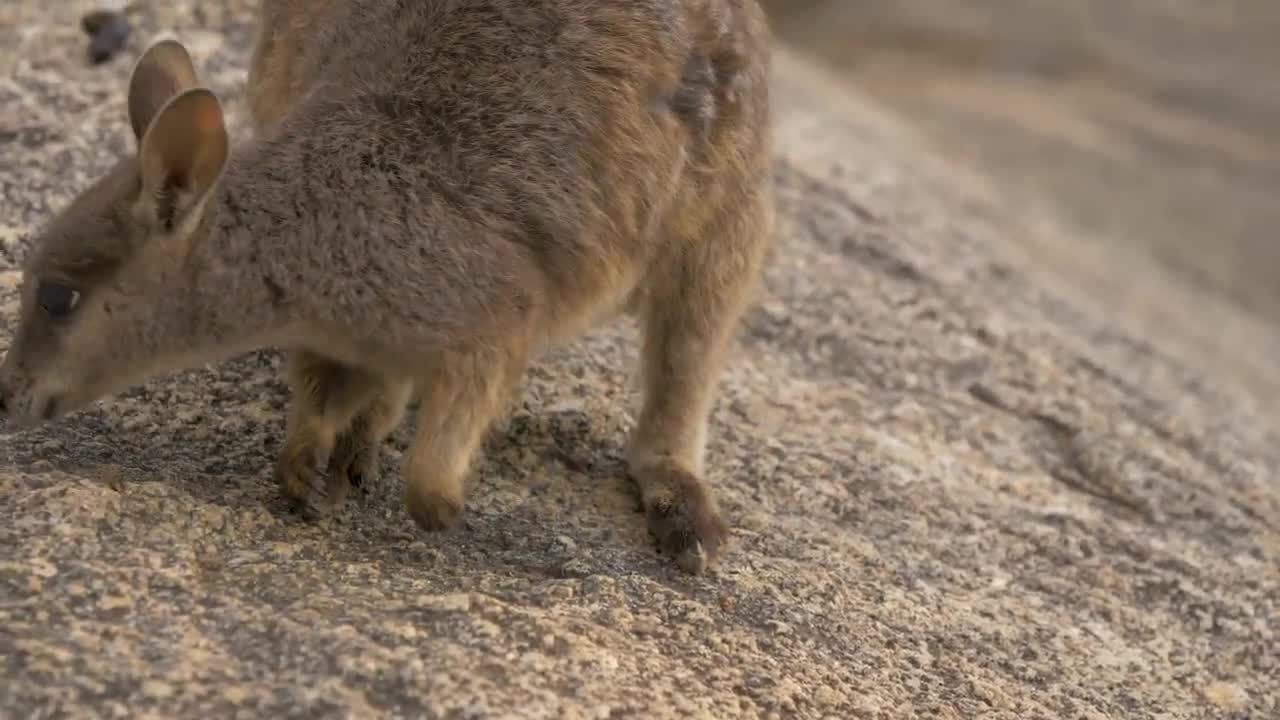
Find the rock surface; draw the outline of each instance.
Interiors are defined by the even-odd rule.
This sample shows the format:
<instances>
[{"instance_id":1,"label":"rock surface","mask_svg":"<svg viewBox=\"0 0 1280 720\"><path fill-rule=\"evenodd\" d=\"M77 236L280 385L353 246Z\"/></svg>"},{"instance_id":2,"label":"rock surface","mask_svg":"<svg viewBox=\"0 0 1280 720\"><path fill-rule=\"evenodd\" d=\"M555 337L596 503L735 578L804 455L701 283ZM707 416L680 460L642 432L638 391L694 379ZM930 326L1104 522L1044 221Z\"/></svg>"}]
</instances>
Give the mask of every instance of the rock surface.
<instances>
[{"instance_id":1,"label":"rock surface","mask_svg":"<svg viewBox=\"0 0 1280 720\"><path fill-rule=\"evenodd\" d=\"M495 432L474 477L466 528L435 537L416 531L398 504L397 444L382 482L334 518L312 524L292 516L277 498L268 470L282 432L284 395L272 352L154 382L42 430L0 439L0 717L756 717L1259 718L1280 716L1280 447L1270 401L1275 374L1240 382L1184 360L1179 337L1143 338L1104 317L1088 297L1040 277L1007 242L1008 233L1029 232L975 186L922 158L909 136L861 101L833 100L815 74L780 52L777 85L782 240L758 306L747 318L715 412L707 466L734 528L732 548L714 577L684 577L652 552L619 459L631 415L635 331L622 321L542 360L529 372L521 408ZM103 67L89 67L77 23L85 4L11 1L0 7L0 108L0 347L16 319L15 270L26 239L55 208L130 146L122 93L132 61L159 30L179 34L238 124L251 16L247 0L165 3L138 11L131 48ZM1275 357L1276 337L1258 332L1252 350Z\"/></svg>"},{"instance_id":2,"label":"rock surface","mask_svg":"<svg viewBox=\"0 0 1280 720\"><path fill-rule=\"evenodd\" d=\"M1280 254L1274 230L1280 223L1280 88L1280 74L1261 71L1280 66L1280 4L1270 0L1070 0L765 0L778 35L838 70L839 75L921 130L934 152L983 170L1009 195L1073 230L1075 244L1138 247L1147 255L1146 275L1154 268L1219 295L1273 323L1280 323L1280 284L1273 281ZM1119 288L1109 291L1123 302L1143 288ZM1229 340L1219 350L1231 354Z\"/></svg>"}]
</instances>

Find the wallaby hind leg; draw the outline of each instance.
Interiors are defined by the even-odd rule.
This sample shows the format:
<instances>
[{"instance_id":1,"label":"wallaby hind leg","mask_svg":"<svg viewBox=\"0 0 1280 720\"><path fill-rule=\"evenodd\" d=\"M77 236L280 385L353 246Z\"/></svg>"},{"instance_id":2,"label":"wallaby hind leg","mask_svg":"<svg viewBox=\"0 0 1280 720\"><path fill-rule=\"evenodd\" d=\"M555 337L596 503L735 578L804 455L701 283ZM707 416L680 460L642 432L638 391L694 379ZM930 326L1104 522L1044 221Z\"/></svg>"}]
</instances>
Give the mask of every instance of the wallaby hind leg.
<instances>
[{"instance_id":1,"label":"wallaby hind leg","mask_svg":"<svg viewBox=\"0 0 1280 720\"><path fill-rule=\"evenodd\" d=\"M644 401L638 422L629 443L628 459L629 473L637 484L650 529L663 553L671 555L688 573L702 573L717 558L727 540L728 528L721 518L713 492L703 478L703 458L708 418L727 345L754 286L760 264L768 213L721 213L705 231L707 239L688 242L663 265L657 266L649 283L648 301L642 315L644 338L643 359Z\"/></svg>"},{"instance_id":2,"label":"wallaby hind leg","mask_svg":"<svg viewBox=\"0 0 1280 720\"><path fill-rule=\"evenodd\" d=\"M309 352L295 351L288 355L287 380L292 391L285 440L276 464L276 478L284 495L295 503L313 511L335 507L345 500L350 483L347 474L330 473L326 478L320 470L330 460L337 438L346 433L356 417L361 416L388 390L386 380L368 372L351 368Z\"/></svg>"},{"instance_id":3,"label":"wallaby hind leg","mask_svg":"<svg viewBox=\"0 0 1280 720\"><path fill-rule=\"evenodd\" d=\"M510 347L505 350L494 348L478 351L442 354L420 381L420 404L415 438L406 456L404 468L404 500L407 512L419 527L430 531L445 530L458 524L464 512L466 478L474 456L496 416L505 408L523 372L526 357L523 348Z\"/></svg>"},{"instance_id":4,"label":"wallaby hind leg","mask_svg":"<svg viewBox=\"0 0 1280 720\"><path fill-rule=\"evenodd\" d=\"M329 478L345 478L349 485L367 489L373 485L380 472L382 444L401 422L412 391L412 385L407 382L388 382L384 389L376 393L369 405L354 418L348 428L338 433L328 467Z\"/></svg>"}]
</instances>

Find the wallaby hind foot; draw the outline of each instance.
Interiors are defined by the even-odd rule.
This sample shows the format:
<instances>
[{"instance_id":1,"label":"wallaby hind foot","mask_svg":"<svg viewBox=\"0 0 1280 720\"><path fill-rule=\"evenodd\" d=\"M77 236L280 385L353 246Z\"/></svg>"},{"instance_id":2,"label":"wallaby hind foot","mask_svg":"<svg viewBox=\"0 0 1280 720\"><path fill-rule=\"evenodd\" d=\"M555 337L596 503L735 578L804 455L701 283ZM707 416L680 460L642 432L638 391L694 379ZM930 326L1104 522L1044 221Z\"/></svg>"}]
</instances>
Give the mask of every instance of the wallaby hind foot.
<instances>
[{"instance_id":1,"label":"wallaby hind foot","mask_svg":"<svg viewBox=\"0 0 1280 720\"><path fill-rule=\"evenodd\" d=\"M671 230L693 236L675 244L687 250L658 259L646 284L648 295L641 309L643 328L643 406L628 449L629 474L637 485L650 530L661 549L688 572L701 573L714 565L724 550L730 533L703 474L707 424L726 350L739 318L756 285L768 237L773 227L773 198L745 177L735 179L729 170L719 208L700 198L679 217L686 223Z\"/></svg>"}]
</instances>

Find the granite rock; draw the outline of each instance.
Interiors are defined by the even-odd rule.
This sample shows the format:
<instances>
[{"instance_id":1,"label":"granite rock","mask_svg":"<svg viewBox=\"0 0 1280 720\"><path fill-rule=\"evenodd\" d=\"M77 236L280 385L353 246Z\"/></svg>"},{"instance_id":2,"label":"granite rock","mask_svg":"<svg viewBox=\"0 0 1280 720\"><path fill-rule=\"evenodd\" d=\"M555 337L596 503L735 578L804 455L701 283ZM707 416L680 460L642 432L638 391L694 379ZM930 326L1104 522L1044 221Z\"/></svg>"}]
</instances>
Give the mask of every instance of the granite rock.
<instances>
[{"instance_id":1,"label":"granite rock","mask_svg":"<svg viewBox=\"0 0 1280 720\"><path fill-rule=\"evenodd\" d=\"M926 156L870 102L832 98L817 73L780 50L776 81L781 239L758 304L746 318L715 409L707 465L734 531L730 551L714 576L689 578L654 553L619 458L634 409L635 329L621 319L530 368L519 408L494 431L474 476L465 528L434 536L417 531L400 507L397 462L404 431L387 445L391 471L336 516L312 523L290 514L271 482L270 464L281 439L285 397L273 351L154 381L40 430L0 437L0 712L3 717L413 717L476 718L745 717L1256 718L1280 716L1280 441L1260 390L1184 359L1175 336L1143 337L1116 323L1068 283L1050 284L1020 261L1007 235L1027 231L995 200ZM244 63L253 18L248 0L178 1L135 8L130 46L107 64L89 65L77 19L89 5L11 0L0 7L0 168L0 348L16 322L16 269L32 231L130 144L122 89L137 53L160 33L180 36L242 130Z\"/></svg>"}]
</instances>

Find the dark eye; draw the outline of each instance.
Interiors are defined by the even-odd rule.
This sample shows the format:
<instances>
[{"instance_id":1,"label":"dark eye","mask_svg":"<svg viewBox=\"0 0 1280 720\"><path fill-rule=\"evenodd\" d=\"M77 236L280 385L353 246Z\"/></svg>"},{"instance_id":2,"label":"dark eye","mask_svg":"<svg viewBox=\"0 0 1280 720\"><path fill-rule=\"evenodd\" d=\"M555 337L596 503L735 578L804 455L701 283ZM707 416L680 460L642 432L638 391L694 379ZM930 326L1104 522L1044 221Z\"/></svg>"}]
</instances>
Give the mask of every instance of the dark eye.
<instances>
[{"instance_id":1,"label":"dark eye","mask_svg":"<svg viewBox=\"0 0 1280 720\"><path fill-rule=\"evenodd\" d=\"M36 299L41 308L51 316L58 317L65 315L73 310L76 306L80 297L79 291L69 286L53 283L43 283L37 288Z\"/></svg>"}]
</instances>

